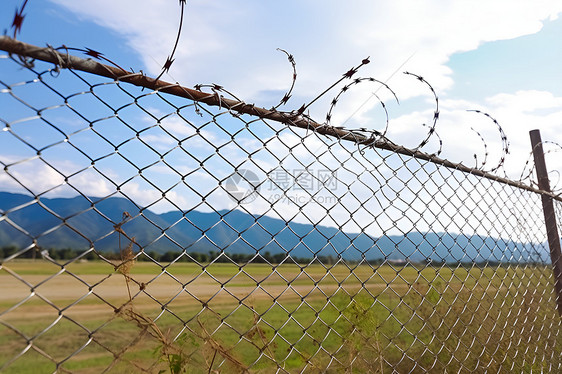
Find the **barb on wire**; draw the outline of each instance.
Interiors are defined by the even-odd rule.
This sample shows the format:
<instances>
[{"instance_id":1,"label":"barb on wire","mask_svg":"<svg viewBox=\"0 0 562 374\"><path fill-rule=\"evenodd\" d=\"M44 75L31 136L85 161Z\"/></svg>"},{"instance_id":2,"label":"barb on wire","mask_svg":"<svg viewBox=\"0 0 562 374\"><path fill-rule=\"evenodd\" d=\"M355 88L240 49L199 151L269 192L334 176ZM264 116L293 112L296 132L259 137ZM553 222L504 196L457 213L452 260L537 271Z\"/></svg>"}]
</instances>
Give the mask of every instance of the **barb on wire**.
<instances>
[{"instance_id":1,"label":"barb on wire","mask_svg":"<svg viewBox=\"0 0 562 374\"><path fill-rule=\"evenodd\" d=\"M333 84L320 94L307 104L303 105L296 113L300 114L304 113L306 109L323 96L329 91L344 80L347 79L351 79L354 74L363 66L370 63L369 57L362 60L361 64L356 67L352 68L345 73L343 75L340 79Z\"/></svg>"},{"instance_id":2,"label":"barb on wire","mask_svg":"<svg viewBox=\"0 0 562 374\"><path fill-rule=\"evenodd\" d=\"M228 106L228 109L231 114L238 117L238 114L233 112L238 107L248 105L241 100L233 93L227 90L223 86L216 84L198 84L193 87L198 91L202 91L203 88L210 88L212 92L208 94L215 97L216 97L219 103L219 108L221 107L221 103L225 98L224 96L219 94L219 92L227 94L233 100L238 104Z\"/></svg>"},{"instance_id":3,"label":"barb on wire","mask_svg":"<svg viewBox=\"0 0 562 374\"><path fill-rule=\"evenodd\" d=\"M437 121L438 121L440 113L439 110L439 102L438 97L434 89L429 82L426 81L423 77L413 73L408 72L404 72L404 74L409 75L414 77L421 82L426 84L428 86L434 97L436 106L435 108L434 115L432 121L432 125L428 125L429 129L428 133L426 137L414 150L416 151L422 148L427 145L431 137L434 135Z\"/></svg>"},{"instance_id":4,"label":"barb on wire","mask_svg":"<svg viewBox=\"0 0 562 374\"><path fill-rule=\"evenodd\" d=\"M442 152L443 146L443 142L440 136L434 127L433 131L433 135L438 139L439 148L438 151L433 155L439 156ZM423 127L428 127L430 126L426 124L422 124Z\"/></svg>"},{"instance_id":5,"label":"barb on wire","mask_svg":"<svg viewBox=\"0 0 562 374\"><path fill-rule=\"evenodd\" d=\"M280 105L285 105L291 97L296 81L297 75L296 67L296 63L292 54L289 54L286 50L279 48L276 49L286 54L289 62L291 63L293 71L292 82L291 86L287 92L283 97L278 105L277 105L272 109L277 109Z\"/></svg>"},{"instance_id":6,"label":"barb on wire","mask_svg":"<svg viewBox=\"0 0 562 374\"><path fill-rule=\"evenodd\" d=\"M72 50L82 52L88 56L92 57L98 60L103 60L120 69L124 72L128 71L117 64L117 63L113 61L106 57L105 56L104 54L100 52L87 47L83 48L80 48L68 47L64 45L58 48L55 48L55 50L64 50L68 51Z\"/></svg>"},{"instance_id":7,"label":"barb on wire","mask_svg":"<svg viewBox=\"0 0 562 374\"><path fill-rule=\"evenodd\" d=\"M184 12L185 8L186 0L179 0L180 8L181 8L180 13L180 20L177 34L174 46L171 53L168 57L162 68L161 72L156 78L158 81L162 76L163 74L168 72L171 66L175 62L174 56L178 46L181 33L183 26Z\"/></svg>"},{"instance_id":8,"label":"barb on wire","mask_svg":"<svg viewBox=\"0 0 562 374\"><path fill-rule=\"evenodd\" d=\"M16 7L16 10L12 24L12 28L14 29L13 37L16 38L18 33L22 31L21 30L25 16L25 14L23 14L23 12L28 0L24 0L24 1L19 11Z\"/></svg>"},{"instance_id":9,"label":"barb on wire","mask_svg":"<svg viewBox=\"0 0 562 374\"><path fill-rule=\"evenodd\" d=\"M473 155L475 162L475 168L479 169L477 168L483 169L485 164L486 164L488 155L488 148L484 138L481 134L481 133L472 127L471 126L471 130L476 133L476 134L480 139L483 145L484 149L484 156L479 168L478 163L478 157L476 153L473 154Z\"/></svg>"},{"instance_id":10,"label":"barb on wire","mask_svg":"<svg viewBox=\"0 0 562 374\"><path fill-rule=\"evenodd\" d=\"M503 129L500 125L497 120L487 113L479 110L466 110L469 112L473 112L484 115L492 121L496 126L500 134L502 145L502 153L499 161L496 166L489 170L491 172L495 172L501 168L505 163L506 157L509 152L509 143L506 135ZM484 143L485 150L485 154L483 162L481 166L482 171L486 162L488 154L487 147L486 143L481 135L477 132L480 137Z\"/></svg>"}]
</instances>

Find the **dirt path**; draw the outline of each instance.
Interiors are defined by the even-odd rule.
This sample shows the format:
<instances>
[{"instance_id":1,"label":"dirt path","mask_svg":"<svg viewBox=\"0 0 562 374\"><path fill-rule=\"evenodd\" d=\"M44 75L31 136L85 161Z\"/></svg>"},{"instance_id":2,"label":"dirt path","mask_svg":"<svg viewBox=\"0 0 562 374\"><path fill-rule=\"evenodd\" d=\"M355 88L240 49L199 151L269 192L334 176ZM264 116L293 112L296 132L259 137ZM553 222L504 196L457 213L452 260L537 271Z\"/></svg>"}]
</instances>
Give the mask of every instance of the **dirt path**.
<instances>
[{"instance_id":1,"label":"dirt path","mask_svg":"<svg viewBox=\"0 0 562 374\"><path fill-rule=\"evenodd\" d=\"M62 274L52 278L41 275L26 275L19 279L10 275L0 275L0 318L19 319L31 315L35 318L42 316L58 315L58 310L64 310L65 315L110 315L114 314L114 308L118 308L129 300L128 286L124 276L117 274L108 277L100 275L81 275L79 280L67 274ZM239 304L241 300L245 303L268 300L272 302L276 300L281 301L329 297L338 290L338 283L322 283L316 286L310 281L301 280L288 286L279 279L272 279L258 285L249 279L245 280L246 284L236 280L222 285L210 277L196 279L184 287L178 281L164 274L156 278L152 275L136 275L129 283L129 288L136 307L146 310L160 310L163 304L172 309L190 307L199 308L206 302L214 305ZM348 292L356 293L362 286L359 282L344 284L343 288ZM367 286L371 292L381 292L387 285L374 283ZM5 311L31 295L31 299L5 315ZM45 300L56 307L50 307L39 300ZM80 302L74 303L82 298Z\"/></svg>"}]
</instances>

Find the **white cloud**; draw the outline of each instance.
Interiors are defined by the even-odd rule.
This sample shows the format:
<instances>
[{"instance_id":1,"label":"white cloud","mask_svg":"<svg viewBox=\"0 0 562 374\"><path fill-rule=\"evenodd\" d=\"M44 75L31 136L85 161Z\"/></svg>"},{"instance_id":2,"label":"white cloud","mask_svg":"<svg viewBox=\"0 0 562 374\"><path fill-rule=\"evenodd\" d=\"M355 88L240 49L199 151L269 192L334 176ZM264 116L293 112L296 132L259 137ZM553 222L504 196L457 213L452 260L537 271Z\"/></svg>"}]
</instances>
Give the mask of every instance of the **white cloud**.
<instances>
[{"instance_id":1,"label":"white cloud","mask_svg":"<svg viewBox=\"0 0 562 374\"><path fill-rule=\"evenodd\" d=\"M520 90L512 94L508 94L504 93L493 96L486 99L486 102L492 106L500 108L519 108L519 112L526 113L531 113L543 109L559 109L562 105L562 98L556 97L551 93L546 91L528 90L524 91Z\"/></svg>"},{"instance_id":2,"label":"white cloud","mask_svg":"<svg viewBox=\"0 0 562 374\"><path fill-rule=\"evenodd\" d=\"M498 121L509 142L509 152L504 163L509 178L518 179L529 157L531 150L529 130L540 129L543 141L554 141L559 138L559 130L562 123L562 97L556 97L551 92L531 90L525 91L521 90L511 94L503 93L484 99L485 105L465 100L441 100L440 105L440 117L436 127L436 132L443 141L443 152L441 157L470 166L476 166L474 155L475 153L480 167L486 150L489 154L484 168L488 170L496 166L502 156L502 141L500 132L492 119L469 110L480 110L489 114ZM428 129L419 125L433 115L433 107L423 111L415 111L392 119L388 136L393 142L414 148L426 135ZM550 170L562 170L562 159L558 157L550 157L547 161ZM431 153L437 150L435 141L422 150ZM481 135L485 142L485 147L477 132Z\"/></svg>"},{"instance_id":3,"label":"white cloud","mask_svg":"<svg viewBox=\"0 0 562 374\"><path fill-rule=\"evenodd\" d=\"M65 183L65 176L72 174L70 171L77 171L83 169L77 163L67 160L49 158L50 166L37 158L17 163L7 169L8 173L0 173L0 190L21 193L28 193L27 188L35 195L47 193L51 197L67 197L76 195L74 188L78 190L82 193L89 196L106 196L115 191L114 186L106 179L90 168L73 175ZM4 160L16 160L17 157L2 153L1 158ZM109 173L110 177L113 173Z\"/></svg>"},{"instance_id":4,"label":"white cloud","mask_svg":"<svg viewBox=\"0 0 562 374\"><path fill-rule=\"evenodd\" d=\"M26 162L28 163L18 165L14 167L8 168L7 173L0 173L0 189L4 191L23 193L28 193L26 189L30 189L33 194L41 194L48 190L64 184L64 178L51 168L44 164L40 164L36 162Z\"/></svg>"}]
</instances>

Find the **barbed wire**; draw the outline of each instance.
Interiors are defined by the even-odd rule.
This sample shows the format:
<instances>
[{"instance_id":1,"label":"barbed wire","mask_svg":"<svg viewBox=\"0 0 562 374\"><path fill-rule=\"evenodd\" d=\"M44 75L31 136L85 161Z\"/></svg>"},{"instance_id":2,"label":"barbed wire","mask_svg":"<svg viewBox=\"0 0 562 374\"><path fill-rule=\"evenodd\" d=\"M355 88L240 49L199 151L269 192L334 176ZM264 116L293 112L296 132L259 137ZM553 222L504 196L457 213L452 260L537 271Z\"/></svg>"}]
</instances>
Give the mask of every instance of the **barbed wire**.
<instances>
[{"instance_id":1,"label":"barbed wire","mask_svg":"<svg viewBox=\"0 0 562 374\"><path fill-rule=\"evenodd\" d=\"M371 77L362 77L354 79L351 83L343 86L331 102L324 123L318 123L304 113L309 107L345 80L354 77L362 67L370 63L369 57L362 60L361 64L350 69L328 88L307 103L302 105L299 109L288 112L281 112L276 110L282 105L286 105L293 93L297 78L296 62L293 55L281 48L276 49L285 53L291 65L293 72L290 88L277 105L271 108L270 113L281 113L285 121L293 123L300 127L311 127L320 132L325 131L328 135L369 145L379 142L393 143L386 136L389 127L390 117L385 103L374 93L385 114L386 122L383 131L362 127L354 129L339 125L331 125L332 113L341 96L355 85L367 82L376 83L390 92L399 105L399 101L396 94L386 83ZM499 131L502 148L498 164L486 171L485 167L488 159L489 151L486 140L481 133L470 127L483 143L484 151L482 162L478 163L476 154L472 155L476 162L474 169L487 172L494 173L502 169L509 153L509 142L505 133L497 120L488 113L478 110L471 109L466 111L478 113L485 116L493 122ZM436 92L431 84L419 75L407 71L403 73L414 78L426 85L430 91L435 101L435 107L430 125L422 122L421 126L429 128L426 137L415 147L410 150L415 153L425 147L433 136L437 136L439 146L438 151L432 154L439 156L443 149L443 139L436 134L436 125L440 117L439 100ZM186 0L179 0L180 13L180 19L173 48L162 68L160 73L153 81L158 83L163 74L168 72L174 61L174 56L178 46L184 23ZM89 48L76 48L64 46L53 48L49 46L54 51L79 51L95 59L107 62L126 73L127 71L100 52ZM12 24L14 39L21 30L25 16L23 12L28 2L24 0L21 7L15 12ZM211 88L214 93L224 91L224 87L218 84L196 84L195 89L199 91L205 87ZM225 91L239 103L237 107L247 105L230 91ZM54 64L65 68L65 61L59 55L55 55L58 61ZM217 94L216 99L221 107L221 97ZM518 182L524 182L523 175ZM30 59L23 64L32 63ZM193 99L192 95L188 93L189 98ZM504 178L508 176L504 171ZM172 86L169 82L164 84Z\"/></svg>"},{"instance_id":2,"label":"barbed wire","mask_svg":"<svg viewBox=\"0 0 562 374\"><path fill-rule=\"evenodd\" d=\"M162 92L187 98L191 100L226 109L235 116L239 114L247 114L261 118L279 122L284 124L314 131L320 134L336 138L342 140L351 141L359 145L383 149L464 171L473 174L536 192L537 188L510 179L492 174L480 168L468 167L462 164L439 158L436 154L430 154L419 151L422 147L428 144L430 137L434 135L437 121L439 117L439 111L437 105L433 118L433 122L425 139L415 148L411 149L396 144L385 137L381 137L379 131L364 128L354 129L348 129L316 122L307 115L302 114L302 110L306 105L297 111L278 111L274 109L266 109L240 100L234 94L218 84L196 85L194 90L176 84L154 79L143 74L127 72L120 68L98 63L92 60L84 60L77 57L60 53L57 49L49 48L41 48L17 41L3 35L0 39L0 48L11 53L52 63L59 67L59 62L64 67L88 72ZM497 170L504 164L509 144L499 124L488 113L478 112L488 117L497 125L502 137L503 147L503 154L498 165L491 170ZM413 74L409 73L428 86L434 94L433 88L424 79ZM225 92L234 99L226 98L218 93ZM211 93L201 91L204 87L211 88ZM361 65L349 71L357 71ZM436 106L439 100L435 93ZM548 191L540 191L548 195ZM370 81L370 77L363 81ZM324 95L327 91L317 97Z\"/></svg>"},{"instance_id":3,"label":"barbed wire","mask_svg":"<svg viewBox=\"0 0 562 374\"><path fill-rule=\"evenodd\" d=\"M287 104L292 95L293 90L295 86L297 77L296 63L293 55L289 53L286 50L279 48L276 49L286 54L288 60L292 67L293 72L291 85L289 89L284 95L283 97L277 105L272 108L276 110L279 106Z\"/></svg>"}]
</instances>

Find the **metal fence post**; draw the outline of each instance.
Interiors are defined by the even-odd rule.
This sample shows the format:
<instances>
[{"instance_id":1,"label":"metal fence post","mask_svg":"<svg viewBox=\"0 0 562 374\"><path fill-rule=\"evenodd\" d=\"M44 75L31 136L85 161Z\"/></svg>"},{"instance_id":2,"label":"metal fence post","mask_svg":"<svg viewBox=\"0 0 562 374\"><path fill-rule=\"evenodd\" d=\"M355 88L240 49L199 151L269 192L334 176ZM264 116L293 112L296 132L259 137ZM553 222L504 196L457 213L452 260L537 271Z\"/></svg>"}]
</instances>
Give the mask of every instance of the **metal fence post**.
<instances>
[{"instance_id":1,"label":"metal fence post","mask_svg":"<svg viewBox=\"0 0 562 374\"><path fill-rule=\"evenodd\" d=\"M555 281L555 288L557 296L557 306L559 314L562 316L562 258L560 240L558 233L555 214L552 197L545 194L541 195L549 246ZM538 183L540 189L547 192L551 192L549 183L548 174L544 158L541 136L539 130L531 130L530 135Z\"/></svg>"}]
</instances>

